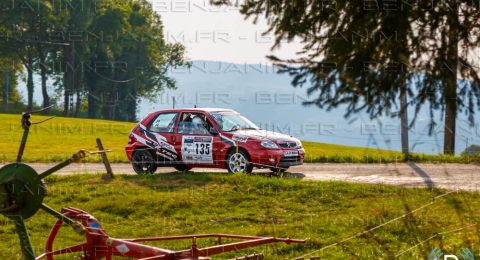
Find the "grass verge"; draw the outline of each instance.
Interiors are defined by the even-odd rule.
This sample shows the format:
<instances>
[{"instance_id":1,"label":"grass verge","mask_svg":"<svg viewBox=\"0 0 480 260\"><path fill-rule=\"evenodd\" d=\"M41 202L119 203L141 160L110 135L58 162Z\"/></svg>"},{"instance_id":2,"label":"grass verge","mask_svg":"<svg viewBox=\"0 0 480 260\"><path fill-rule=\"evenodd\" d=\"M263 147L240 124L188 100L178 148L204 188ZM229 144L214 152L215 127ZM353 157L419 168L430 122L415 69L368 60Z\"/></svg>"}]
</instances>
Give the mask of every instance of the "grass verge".
<instances>
[{"instance_id":1,"label":"grass verge","mask_svg":"<svg viewBox=\"0 0 480 260\"><path fill-rule=\"evenodd\" d=\"M115 180L108 182L102 181L99 175L52 176L48 180L50 193L45 202L58 210L63 207L72 206L85 210L97 217L112 237L138 237L203 233L231 233L249 235L289 237L309 240L305 245L269 245L220 256L213 259L225 259L254 252L262 252L267 259L290 259L314 251L395 218L426 204L433 203L425 208L373 231L359 236L340 245L326 249L312 255L327 259L392 259L404 250L411 249L400 255L399 259L425 258L434 247L455 254L468 246L477 256L480 239L478 227L471 225L478 223L480 214L480 197L478 193L457 193L448 195L432 202L432 198L445 191L337 182L316 182L293 179L266 178L261 176L210 174L167 174L151 176L117 176ZM0 259L19 259L19 247L12 223L0 215ZM40 252L54 219L41 212L27 222L36 251ZM55 248L81 242L81 238L68 227L61 230ZM173 249L186 248L186 244L159 243L155 245Z\"/></svg>"}]
</instances>

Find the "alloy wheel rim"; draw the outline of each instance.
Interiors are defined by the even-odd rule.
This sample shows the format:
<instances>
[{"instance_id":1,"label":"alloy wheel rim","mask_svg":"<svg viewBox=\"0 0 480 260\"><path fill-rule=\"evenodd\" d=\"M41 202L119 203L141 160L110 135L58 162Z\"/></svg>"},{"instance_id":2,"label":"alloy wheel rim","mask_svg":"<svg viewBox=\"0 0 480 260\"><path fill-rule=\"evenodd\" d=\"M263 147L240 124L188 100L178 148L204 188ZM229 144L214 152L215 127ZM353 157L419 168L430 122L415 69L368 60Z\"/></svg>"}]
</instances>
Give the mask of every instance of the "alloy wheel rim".
<instances>
[{"instance_id":1,"label":"alloy wheel rim","mask_svg":"<svg viewBox=\"0 0 480 260\"><path fill-rule=\"evenodd\" d=\"M232 154L229 159L229 167L232 172L244 172L246 168L247 164L246 158L240 153L234 153L236 154Z\"/></svg>"},{"instance_id":2,"label":"alloy wheel rim","mask_svg":"<svg viewBox=\"0 0 480 260\"><path fill-rule=\"evenodd\" d=\"M137 164L141 170L145 172L150 168L151 162L149 162L149 158L150 159L147 155L141 154L136 156L137 161L136 159Z\"/></svg>"}]
</instances>

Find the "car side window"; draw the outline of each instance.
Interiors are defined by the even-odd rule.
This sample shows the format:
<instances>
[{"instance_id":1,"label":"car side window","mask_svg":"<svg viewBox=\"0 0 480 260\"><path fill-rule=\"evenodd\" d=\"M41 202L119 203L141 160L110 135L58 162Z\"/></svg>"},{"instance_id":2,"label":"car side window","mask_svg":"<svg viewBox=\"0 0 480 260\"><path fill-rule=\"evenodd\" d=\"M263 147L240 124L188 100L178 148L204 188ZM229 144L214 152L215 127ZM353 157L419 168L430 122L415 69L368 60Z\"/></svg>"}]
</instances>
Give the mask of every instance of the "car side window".
<instances>
[{"instance_id":1,"label":"car side window","mask_svg":"<svg viewBox=\"0 0 480 260\"><path fill-rule=\"evenodd\" d=\"M178 113L162 113L164 114L159 114L152 122L150 125L149 130L154 132L165 133L173 133L174 131L176 122L178 117Z\"/></svg>"},{"instance_id":2,"label":"car side window","mask_svg":"<svg viewBox=\"0 0 480 260\"><path fill-rule=\"evenodd\" d=\"M203 135L211 135L209 131L207 130L211 127L211 124L204 114L198 113L183 113L180 119L180 121L178 127L178 133L180 134Z\"/></svg>"}]
</instances>

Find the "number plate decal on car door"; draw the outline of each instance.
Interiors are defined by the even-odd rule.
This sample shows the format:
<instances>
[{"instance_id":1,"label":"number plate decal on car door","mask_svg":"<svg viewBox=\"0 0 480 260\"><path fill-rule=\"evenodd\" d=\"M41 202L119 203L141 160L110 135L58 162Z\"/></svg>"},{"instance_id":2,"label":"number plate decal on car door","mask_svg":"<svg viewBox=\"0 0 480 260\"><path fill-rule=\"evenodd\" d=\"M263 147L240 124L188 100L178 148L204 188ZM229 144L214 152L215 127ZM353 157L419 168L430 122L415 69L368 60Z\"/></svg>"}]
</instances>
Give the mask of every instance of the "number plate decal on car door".
<instances>
[{"instance_id":1,"label":"number plate decal on car door","mask_svg":"<svg viewBox=\"0 0 480 260\"><path fill-rule=\"evenodd\" d=\"M182 136L182 158L183 162L188 163L196 163L213 164L212 150L213 146L213 137L186 136Z\"/></svg>"}]
</instances>

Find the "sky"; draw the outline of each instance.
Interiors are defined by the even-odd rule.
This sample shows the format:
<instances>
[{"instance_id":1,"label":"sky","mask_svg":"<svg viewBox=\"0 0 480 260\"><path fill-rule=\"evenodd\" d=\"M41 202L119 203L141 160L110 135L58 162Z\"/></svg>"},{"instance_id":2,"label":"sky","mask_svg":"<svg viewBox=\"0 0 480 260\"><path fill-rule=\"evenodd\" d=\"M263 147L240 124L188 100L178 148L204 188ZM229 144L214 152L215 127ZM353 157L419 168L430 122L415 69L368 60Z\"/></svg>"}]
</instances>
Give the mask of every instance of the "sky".
<instances>
[{"instance_id":1,"label":"sky","mask_svg":"<svg viewBox=\"0 0 480 260\"><path fill-rule=\"evenodd\" d=\"M268 63L266 56L272 54L285 58L295 57L297 51L301 50L301 45L295 42L282 44L281 48L274 51L270 50L274 42L273 34L262 35L268 29L265 18L259 19L255 25L253 19L245 20L243 15L239 13L238 7L228 6L219 7L210 5L208 0L150 0L155 11L161 15L164 26L165 36L168 42L179 42L185 45L187 49L187 56L192 60L205 60L222 61L242 64L247 63Z\"/></svg>"}]
</instances>

